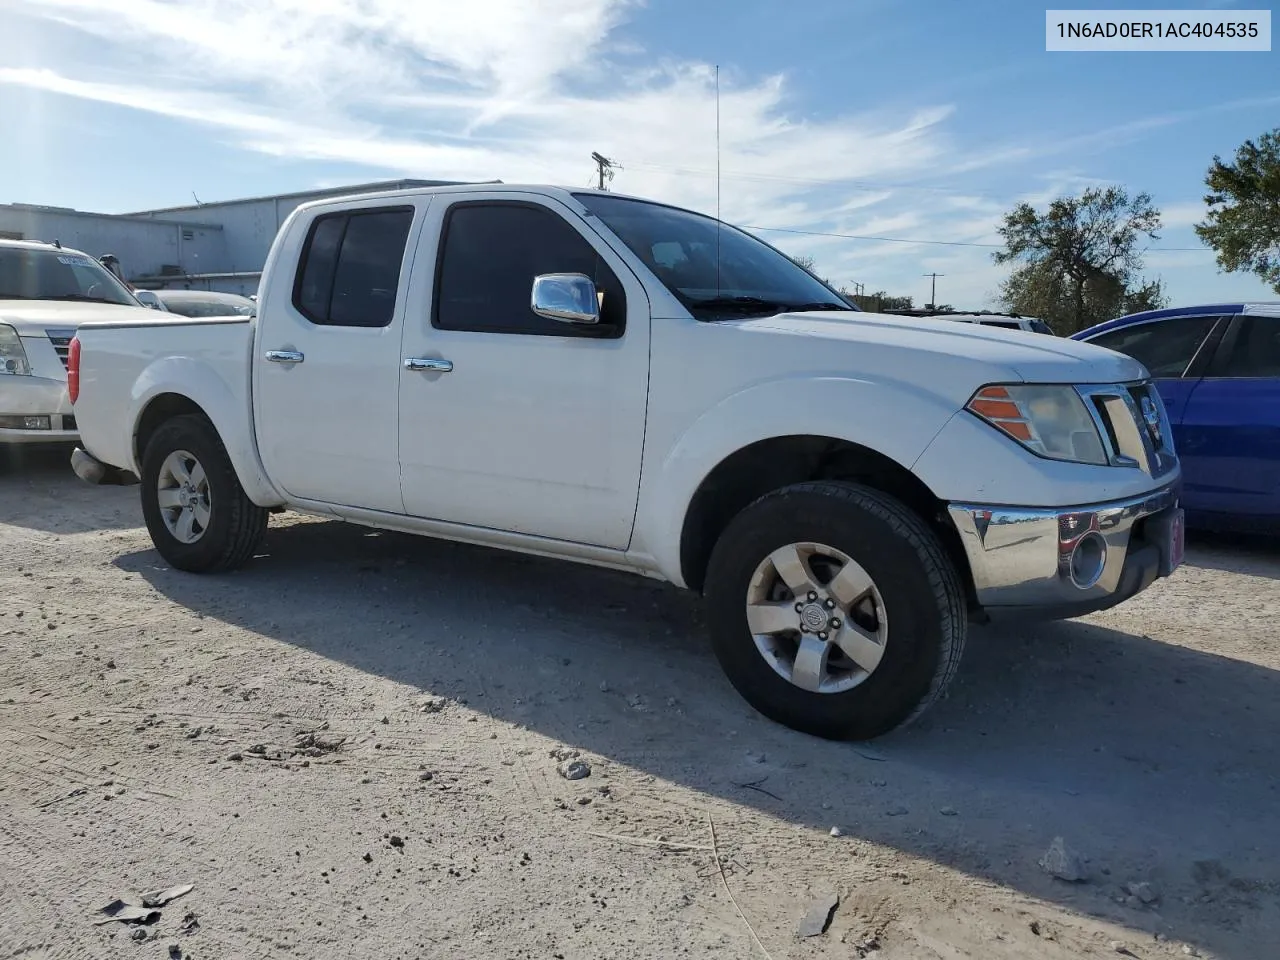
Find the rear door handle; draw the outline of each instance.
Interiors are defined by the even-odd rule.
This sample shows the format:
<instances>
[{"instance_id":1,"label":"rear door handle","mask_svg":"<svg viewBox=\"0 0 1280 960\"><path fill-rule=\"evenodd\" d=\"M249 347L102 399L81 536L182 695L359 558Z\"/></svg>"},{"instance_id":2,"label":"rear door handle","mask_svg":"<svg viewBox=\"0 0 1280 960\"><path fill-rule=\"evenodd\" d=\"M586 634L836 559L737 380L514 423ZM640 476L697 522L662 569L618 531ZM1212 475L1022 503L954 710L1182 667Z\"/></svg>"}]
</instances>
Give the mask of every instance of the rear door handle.
<instances>
[{"instance_id":1,"label":"rear door handle","mask_svg":"<svg viewBox=\"0 0 1280 960\"><path fill-rule=\"evenodd\" d=\"M433 372L450 372L454 369L452 362L444 359L428 358L406 358L403 365L407 370Z\"/></svg>"},{"instance_id":2,"label":"rear door handle","mask_svg":"<svg viewBox=\"0 0 1280 960\"><path fill-rule=\"evenodd\" d=\"M304 355L302 352L290 350L273 350L265 352L265 359L270 362L291 364L296 363L300 363L304 361Z\"/></svg>"}]
</instances>

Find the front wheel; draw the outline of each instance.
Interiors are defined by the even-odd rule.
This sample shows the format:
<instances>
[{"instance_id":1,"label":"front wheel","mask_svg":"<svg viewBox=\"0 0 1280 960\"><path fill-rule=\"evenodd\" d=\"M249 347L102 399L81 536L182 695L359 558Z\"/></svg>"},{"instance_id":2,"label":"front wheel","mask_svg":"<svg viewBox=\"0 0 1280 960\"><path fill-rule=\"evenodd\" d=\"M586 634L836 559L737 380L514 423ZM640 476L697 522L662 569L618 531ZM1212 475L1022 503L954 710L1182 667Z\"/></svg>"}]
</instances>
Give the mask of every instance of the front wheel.
<instances>
[{"instance_id":1,"label":"front wheel","mask_svg":"<svg viewBox=\"0 0 1280 960\"><path fill-rule=\"evenodd\" d=\"M199 415L182 415L161 424L149 441L142 457L141 498L145 522L157 551L174 568L189 572L219 572L239 567L251 557L264 536L269 512L251 502L246 495L217 432L208 420Z\"/></svg>"},{"instance_id":2,"label":"front wheel","mask_svg":"<svg viewBox=\"0 0 1280 960\"><path fill-rule=\"evenodd\" d=\"M895 499L871 488L844 482L813 482L793 485L761 498L734 518L715 546L708 569L706 595L712 643L719 662L738 692L761 713L793 729L831 739L871 739L912 721L940 696L958 668L967 632L966 608L960 581L938 538L916 515Z\"/></svg>"}]
</instances>

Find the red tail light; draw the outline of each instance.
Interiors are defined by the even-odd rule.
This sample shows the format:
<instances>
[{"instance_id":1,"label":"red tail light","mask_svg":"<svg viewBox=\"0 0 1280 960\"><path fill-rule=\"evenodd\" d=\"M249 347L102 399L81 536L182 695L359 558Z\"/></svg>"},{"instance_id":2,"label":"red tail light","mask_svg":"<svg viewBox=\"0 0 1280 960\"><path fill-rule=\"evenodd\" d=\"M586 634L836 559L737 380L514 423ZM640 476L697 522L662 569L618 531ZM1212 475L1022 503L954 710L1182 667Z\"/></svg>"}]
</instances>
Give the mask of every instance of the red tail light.
<instances>
[{"instance_id":1,"label":"red tail light","mask_svg":"<svg viewBox=\"0 0 1280 960\"><path fill-rule=\"evenodd\" d=\"M81 346L78 337L73 337L69 345L67 377L67 384L70 401L74 405L78 398L80 383L80 362Z\"/></svg>"}]
</instances>

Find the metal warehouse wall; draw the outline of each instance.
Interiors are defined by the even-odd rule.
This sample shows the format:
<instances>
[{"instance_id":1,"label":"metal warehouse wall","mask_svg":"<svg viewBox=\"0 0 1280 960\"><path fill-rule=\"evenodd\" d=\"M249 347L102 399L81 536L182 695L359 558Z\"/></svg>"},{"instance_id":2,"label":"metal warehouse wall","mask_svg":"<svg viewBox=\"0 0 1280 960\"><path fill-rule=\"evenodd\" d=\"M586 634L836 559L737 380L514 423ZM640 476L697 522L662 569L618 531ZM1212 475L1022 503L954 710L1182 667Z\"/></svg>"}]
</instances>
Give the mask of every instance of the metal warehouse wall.
<instances>
[{"instance_id":1,"label":"metal warehouse wall","mask_svg":"<svg viewBox=\"0 0 1280 960\"><path fill-rule=\"evenodd\" d=\"M166 266L175 266L188 273L225 270L226 248L222 230L216 226L187 224L148 218L115 216L14 204L0 206L0 236L31 240L57 241L95 257L110 253L118 257L126 275L158 274Z\"/></svg>"}]
</instances>

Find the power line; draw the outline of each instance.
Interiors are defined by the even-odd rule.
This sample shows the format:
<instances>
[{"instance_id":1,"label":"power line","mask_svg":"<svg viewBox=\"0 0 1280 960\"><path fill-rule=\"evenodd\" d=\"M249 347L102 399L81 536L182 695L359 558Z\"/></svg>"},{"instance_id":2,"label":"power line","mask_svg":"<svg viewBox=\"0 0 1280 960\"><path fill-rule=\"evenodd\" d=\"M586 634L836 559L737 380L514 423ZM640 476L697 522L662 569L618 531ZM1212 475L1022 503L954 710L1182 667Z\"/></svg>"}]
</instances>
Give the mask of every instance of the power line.
<instances>
[{"instance_id":1,"label":"power line","mask_svg":"<svg viewBox=\"0 0 1280 960\"><path fill-rule=\"evenodd\" d=\"M1005 244L958 241L951 241L856 235L831 232L743 225L743 229L804 235L879 242L933 245L1003 249ZM1202 246L1193 248L1163 247L1148 247L1146 251L1157 252L1211 252L1211 248Z\"/></svg>"}]
</instances>

